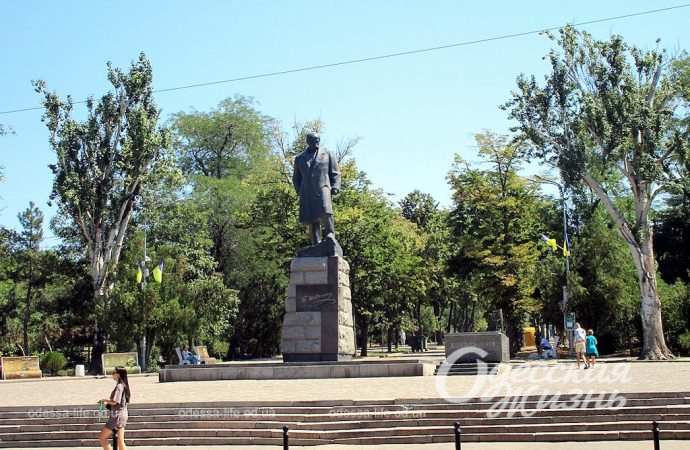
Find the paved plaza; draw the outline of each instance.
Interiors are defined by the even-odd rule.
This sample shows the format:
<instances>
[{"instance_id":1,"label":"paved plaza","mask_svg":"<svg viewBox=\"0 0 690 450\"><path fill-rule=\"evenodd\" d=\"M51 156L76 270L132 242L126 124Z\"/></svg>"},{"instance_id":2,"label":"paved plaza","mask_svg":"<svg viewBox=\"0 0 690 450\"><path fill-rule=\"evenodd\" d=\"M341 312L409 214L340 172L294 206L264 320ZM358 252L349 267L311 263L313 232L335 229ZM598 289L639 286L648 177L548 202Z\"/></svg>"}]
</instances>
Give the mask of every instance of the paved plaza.
<instances>
[{"instance_id":1,"label":"paved plaza","mask_svg":"<svg viewBox=\"0 0 690 450\"><path fill-rule=\"evenodd\" d=\"M361 378L338 379L252 380L160 383L156 374L130 377L134 403L178 403L223 401L264 402L336 400L378 400L440 398L436 383L437 377ZM603 363L589 371L577 369L574 363L528 363L525 368L513 367L511 377L500 387L504 394L576 393L584 389L595 392L657 392L690 391L690 360L670 362L629 362ZM112 391L113 381L109 378L88 378L58 378L29 381L12 381L0 383L0 406L32 406L85 405L94 403ZM462 397L471 394L477 381L485 381L484 386L491 386L495 379L491 376L457 376L444 378L450 396ZM545 378L541 369L548 369L556 375L552 380Z\"/></svg>"}]
</instances>

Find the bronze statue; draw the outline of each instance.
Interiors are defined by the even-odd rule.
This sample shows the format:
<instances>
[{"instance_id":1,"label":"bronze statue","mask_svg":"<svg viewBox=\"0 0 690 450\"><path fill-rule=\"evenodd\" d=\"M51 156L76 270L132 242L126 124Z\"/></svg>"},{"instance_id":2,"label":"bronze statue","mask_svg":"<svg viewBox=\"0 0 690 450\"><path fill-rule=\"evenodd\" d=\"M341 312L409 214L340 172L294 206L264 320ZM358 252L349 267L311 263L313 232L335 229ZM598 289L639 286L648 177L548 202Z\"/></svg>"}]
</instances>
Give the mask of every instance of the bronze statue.
<instances>
[{"instance_id":1,"label":"bronze statue","mask_svg":"<svg viewBox=\"0 0 690 450\"><path fill-rule=\"evenodd\" d=\"M335 234L332 201L332 196L338 194L340 187L340 174L338 164L334 155L324 149L320 149L320 136L313 132L307 134L306 138L308 147L294 159L293 184L300 198L299 222L309 226L312 246L316 246L325 240L332 241L337 247L334 252L338 253L339 247L335 239ZM324 254L310 254L307 256L333 256Z\"/></svg>"}]
</instances>

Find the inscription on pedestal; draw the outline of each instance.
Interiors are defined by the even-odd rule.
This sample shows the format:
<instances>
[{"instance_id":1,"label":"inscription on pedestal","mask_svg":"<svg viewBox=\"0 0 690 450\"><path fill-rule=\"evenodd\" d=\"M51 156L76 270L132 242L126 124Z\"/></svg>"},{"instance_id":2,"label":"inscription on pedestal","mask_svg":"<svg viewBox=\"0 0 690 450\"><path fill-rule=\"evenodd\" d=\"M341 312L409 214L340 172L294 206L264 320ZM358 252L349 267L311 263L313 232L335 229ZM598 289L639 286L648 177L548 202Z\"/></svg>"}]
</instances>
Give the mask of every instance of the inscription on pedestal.
<instances>
[{"instance_id":1,"label":"inscription on pedestal","mask_svg":"<svg viewBox=\"0 0 690 450\"><path fill-rule=\"evenodd\" d=\"M298 285L296 288L296 311L337 311L337 286L329 285Z\"/></svg>"}]
</instances>

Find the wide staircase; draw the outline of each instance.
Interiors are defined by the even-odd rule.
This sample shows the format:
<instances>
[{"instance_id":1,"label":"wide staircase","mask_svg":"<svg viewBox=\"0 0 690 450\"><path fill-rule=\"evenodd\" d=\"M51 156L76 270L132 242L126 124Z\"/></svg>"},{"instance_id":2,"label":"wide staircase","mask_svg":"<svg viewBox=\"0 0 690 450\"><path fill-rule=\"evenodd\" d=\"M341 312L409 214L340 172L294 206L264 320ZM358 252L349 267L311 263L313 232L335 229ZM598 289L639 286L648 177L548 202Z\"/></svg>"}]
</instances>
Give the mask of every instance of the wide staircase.
<instances>
[{"instance_id":1,"label":"wide staircase","mask_svg":"<svg viewBox=\"0 0 690 450\"><path fill-rule=\"evenodd\" d=\"M454 440L453 423L460 421L463 442L520 441L569 441L652 440L651 422L658 421L662 439L690 440L690 392L618 394L614 399L608 395L586 401L578 397L562 396L558 399L531 397L512 399L499 405L479 399L470 399L458 405L435 399L376 401L352 401L237 403L131 404L126 435L127 445L282 445L283 426L288 426L291 445L348 444L415 444L448 441L450 449ZM93 406L78 407L70 406L49 408L11 407L0 408L0 448L97 446L96 434L105 420Z\"/></svg>"}]
</instances>

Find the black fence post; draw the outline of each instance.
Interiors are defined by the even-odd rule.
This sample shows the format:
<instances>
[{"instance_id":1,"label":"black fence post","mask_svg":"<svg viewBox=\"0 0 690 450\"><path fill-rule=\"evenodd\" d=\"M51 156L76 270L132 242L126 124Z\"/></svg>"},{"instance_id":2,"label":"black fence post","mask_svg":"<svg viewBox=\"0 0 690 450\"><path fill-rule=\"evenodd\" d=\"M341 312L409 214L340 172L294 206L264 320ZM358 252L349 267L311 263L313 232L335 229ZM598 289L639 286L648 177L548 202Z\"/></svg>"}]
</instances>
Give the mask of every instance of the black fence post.
<instances>
[{"instance_id":1,"label":"black fence post","mask_svg":"<svg viewBox=\"0 0 690 450\"><path fill-rule=\"evenodd\" d=\"M654 450L660 450L660 431L658 423L654 420L652 423L652 428L654 444Z\"/></svg>"},{"instance_id":2,"label":"black fence post","mask_svg":"<svg viewBox=\"0 0 690 450\"><path fill-rule=\"evenodd\" d=\"M116 427L114 430L113 428L112 439L112 449L114 450L118 450L118 430Z\"/></svg>"},{"instance_id":3,"label":"black fence post","mask_svg":"<svg viewBox=\"0 0 690 450\"><path fill-rule=\"evenodd\" d=\"M461 450L461 427L459 422L455 422L454 425L455 445L455 449L457 450Z\"/></svg>"},{"instance_id":4,"label":"black fence post","mask_svg":"<svg viewBox=\"0 0 690 450\"><path fill-rule=\"evenodd\" d=\"M283 426L283 450L289 450L289 438L288 433L289 429L288 426Z\"/></svg>"}]
</instances>

